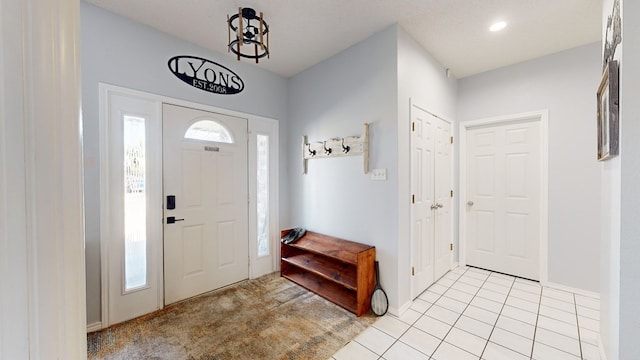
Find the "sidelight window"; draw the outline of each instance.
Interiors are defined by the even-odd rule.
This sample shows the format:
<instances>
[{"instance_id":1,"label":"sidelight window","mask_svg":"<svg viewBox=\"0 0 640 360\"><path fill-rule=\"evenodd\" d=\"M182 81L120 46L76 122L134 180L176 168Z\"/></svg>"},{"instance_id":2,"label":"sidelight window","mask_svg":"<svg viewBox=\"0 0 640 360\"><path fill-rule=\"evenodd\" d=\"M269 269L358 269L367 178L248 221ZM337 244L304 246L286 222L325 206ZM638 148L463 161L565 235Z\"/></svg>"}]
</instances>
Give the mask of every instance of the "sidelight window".
<instances>
[{"instance_id":1,"label":"sidelight window","mask_svg":"<svg viewBox=\"0 0 640 360\"><path fill-rule=\"evenodd\" d=\"M258 256L269 256L269 235L270 231L269 226L269 136L258 134L257 137L257 230Z\"/></svg>"},{"instance_id":2,"label":"sidelight window","mask_svg":"<svg viewBox=\"0 0 640 360\"><path fill-rule=\"evenodd\" d=\"M124 220L125 242L125 291L145 286L147 285L147 247L146 214L147 207L146 196L146 165L145 161L146 139L145 133L146 127L144 118L124 115Z\"/></svg>"}]
</instances>

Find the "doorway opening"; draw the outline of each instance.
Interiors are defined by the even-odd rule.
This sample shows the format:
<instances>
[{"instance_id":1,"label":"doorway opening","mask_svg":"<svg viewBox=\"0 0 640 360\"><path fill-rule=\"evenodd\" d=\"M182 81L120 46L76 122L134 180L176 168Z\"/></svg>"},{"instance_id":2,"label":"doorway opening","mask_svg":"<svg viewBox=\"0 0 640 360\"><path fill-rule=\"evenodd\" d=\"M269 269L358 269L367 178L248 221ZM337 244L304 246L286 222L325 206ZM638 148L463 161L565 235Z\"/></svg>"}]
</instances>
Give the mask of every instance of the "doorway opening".
<instances>
[{"instance_id":1,"label":"doorway opening","mask_svg":"<svg viewBox=\"0 0 640 360\"><path fill-rule=\"evenodd\" d=\"M465 122L461 124L460 131L460 265L470 265L540 281L547 282L548 214L548 116L547 110Z\"/></svg>"},{"instance_id":2,"label":"doorway opening","mask_svg":"<svg viewBox=\"0 0 640 360\"><path fill-rule=\"evenodd\" d=\"M90 326L93 331L160 309L167 304L219 288L244 279L258 277L277 270L278 263L278 121L266 118L155 95L109 85L100 84L101 112L100 116L101 222L101 322ZM174 283L193 283L199 275L201 279L222 278L212 283L171 292L170 277L181 279ZM172 266L170 260L180 259L182 265Z\"/></svg>"}]
</instances>

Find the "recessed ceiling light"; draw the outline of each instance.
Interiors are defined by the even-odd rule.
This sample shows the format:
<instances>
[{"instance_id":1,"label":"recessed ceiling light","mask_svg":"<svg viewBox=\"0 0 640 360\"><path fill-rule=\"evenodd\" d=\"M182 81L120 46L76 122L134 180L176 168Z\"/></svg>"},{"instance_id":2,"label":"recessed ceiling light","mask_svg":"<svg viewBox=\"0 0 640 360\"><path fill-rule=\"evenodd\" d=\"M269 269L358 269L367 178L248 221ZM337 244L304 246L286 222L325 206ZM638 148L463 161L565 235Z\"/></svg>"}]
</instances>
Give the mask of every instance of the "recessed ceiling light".
<instances>
[{"instance_id":1,"label":"recessed ceiling light","mask_svg":"<svg viewBox=\"0 0 640 360\"><path fill-rule=\"evenodd\" d=\"M490 26L489 30L492 32L496 32L501 30L505 28L507 25L507 23L503 21L499 21L501 22L497 22Z\"/></svg>"}]
</instances>

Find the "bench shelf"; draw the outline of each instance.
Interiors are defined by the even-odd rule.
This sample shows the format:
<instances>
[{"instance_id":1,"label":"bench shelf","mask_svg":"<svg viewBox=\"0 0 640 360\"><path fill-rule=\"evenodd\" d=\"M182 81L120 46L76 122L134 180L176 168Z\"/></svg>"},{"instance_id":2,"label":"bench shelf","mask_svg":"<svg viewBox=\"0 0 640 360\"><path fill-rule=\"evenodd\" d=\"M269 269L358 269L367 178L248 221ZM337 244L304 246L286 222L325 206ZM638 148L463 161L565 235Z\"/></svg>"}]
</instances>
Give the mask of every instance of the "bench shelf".
<instances>
[{"instance_id":1,"label":"bench shelf","mask_svg":"<svg viewBox=\"0 0 640 360\"><path fill-rule=\"evenodd\" d=\"M292 244L281 244L281 275L334 303L360 316L370 310L370 296L375 284L374 262L375 258L375 247L368 245L307 231L304 237ZM284 237L290 230L283 230L280 235Z\"/></svg>"}]
</instances>

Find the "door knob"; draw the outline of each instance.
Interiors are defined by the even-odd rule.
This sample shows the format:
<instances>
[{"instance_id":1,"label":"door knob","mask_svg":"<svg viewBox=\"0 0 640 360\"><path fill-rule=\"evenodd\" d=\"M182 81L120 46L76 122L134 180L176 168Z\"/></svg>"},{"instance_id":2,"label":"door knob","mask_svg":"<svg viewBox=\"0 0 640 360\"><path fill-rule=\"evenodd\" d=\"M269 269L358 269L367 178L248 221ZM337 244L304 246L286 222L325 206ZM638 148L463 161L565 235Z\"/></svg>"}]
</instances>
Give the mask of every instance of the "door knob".
<instances>
[{"instance_id":1,"label":"door knob","mask_svg":"<svg viewBox=\"0 0 640 360\"><path fill-rule=\"evenodd\" d=\"M437 204L433 204L430 206L431 210L437 210L438 208Z\"/></svg>"},{"instance_id":2,"label":"door knob","mask_svg":"<svg viewBox=\"0 0 640 360\"><path fill-rule=\"evenodd\" d=\"M474 202L472 201L468 201L467 204L469 206L473 206L474 204Z\"/></svg>"},{"instance_id":3,"label":"door knob","mask_svg":"<svg viewBox=\"0 0 640 360\"><path fill-rule=\"evenodd\" d=\"M437 208L443 208L444 206L444 205L440 203L436 203Z\"/></svg>"}]
</instances>

